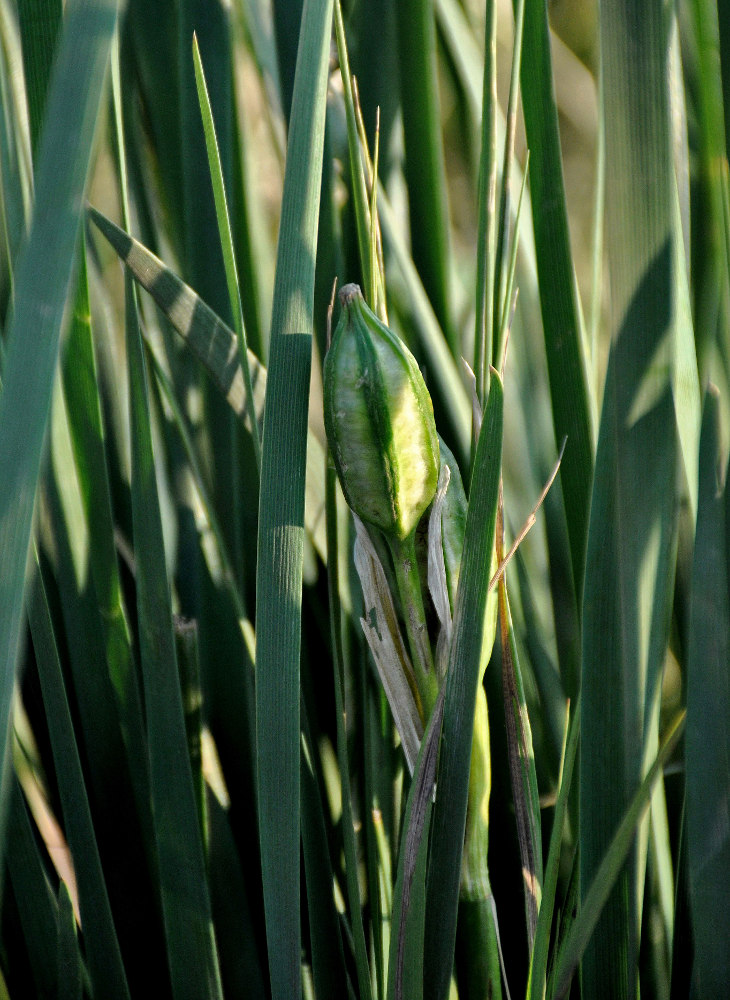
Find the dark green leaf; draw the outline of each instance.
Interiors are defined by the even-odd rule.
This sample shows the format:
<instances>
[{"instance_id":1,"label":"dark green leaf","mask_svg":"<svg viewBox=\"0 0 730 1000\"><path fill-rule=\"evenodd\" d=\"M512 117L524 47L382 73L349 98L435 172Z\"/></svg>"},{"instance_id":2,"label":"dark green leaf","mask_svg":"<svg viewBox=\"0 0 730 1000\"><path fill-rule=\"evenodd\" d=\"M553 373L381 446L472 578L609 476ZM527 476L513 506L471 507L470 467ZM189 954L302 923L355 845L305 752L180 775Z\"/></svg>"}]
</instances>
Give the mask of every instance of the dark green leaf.
<instances>
[{"instance_id":1,"label":"dark green leaf","mask_svg":"<svg viewBox=\"0 0 730 1000\"><path fill-rule=\"evenodd\" d=\"M124 999L130 997L93 827L80 760L49 611L39 566L28 596L28 612L56 769L67 837L75 865L79 889L79 904L85 931L87 961L92 982L96 991L105 996Z\"/></svg>"},{"instance_id":2,"label":"dark green leaf","mask_svg":"<svg viewBox=\"0 0 730 1000\"><path fill-rule=\"evenodd\" d=\"M727 530L730 493L727 489L727 453L721 442L718 392L711 386L705 396L699 468L699 504L693 566L687 682L686 774L687 846L693 934L695 954L694 981L698 996L720 995L730 979L730 954L725 946L730 936L730 915L721 890L730 869L730 830L723 791L730 788L730 689L728 685L728 664L730 660L730 585Z\"/></svg>"},{"instance_id":3,"label":"dark green leaf","mask_svg":"<svg viewBox=\"0 0 730 1000\"><path fill-rule=\"evenodd\" d=\"M31 964L33 977L38 993L42 995L52 995L57 980L54 957L48 944L58 936L58 908L57 901L45 870L38 843L33 831L19 781L15 777L11 785L7 833L9 844L6 858L13 891L17 900L21 926Z\"/></svg>"},{"instance_id":4,"label":"dark green leaf","mask_svg":"<svg viewBox=\"0 0 730 1000\"><path fill-rule=\"evenodd\" d=\"M433 6L430 0L402 0L397 5L401 104L405 145L405 173L408 186L412 256L433 308L453 354L458 357L460 348L454 336L450 311L450 253L444 160L440 123L435 27Z\"/></svg>"},{"instance_id":5,"label":"dark green leaf","mask_svg":"<svg viewBox=\"0 0 730 1000\"><path fill-rule=\"evenodd\" d=\"M424 996L432 1000L444 1000L447 994L453 960L463 840L465 827L472 738L477 685L480 681L483 634L496 522L498 494L501 470L503 411L503 389L498 373L492 370L489 395L477 447L469 497L469 506L454 620L454 628L447 676L443 726L429 860L424 963Z\"/></svg>"},{"instance_id":6,"label":"dark green leaf","mask_svg":"<svg viewBox=\"0 0 730 1000\"><path fill-rule=\"evenodd\" d=\"M676 287L677 234L667 76L668 22L663 4L628 1L620 6L601 8L607 162L606 231L609 259L612 340L603 400L591 509L583 606L581 753L580 760L580 856L582 893L587 892L620 819L640 783L646 760L656 745L656 718L670 621L676 545L677 483L679 453L674 390L677 326ZM643 893L645 854L640 841L616 884L583 961L583 989L589 993L623 998L636 992L639 940L638 915Z\"/></svg>"},{"instance_id":7,"label":"dark green leaf","mask_svg":"<svg viewBox=\"0 0 730 1000\"><path fill-rule=\"evenodd\" d=\"M583 897L579 916L572 924L563 942L557 959L549 993L557 1000L565 995L569 987L572 976L596 926L600 915L621 873L622 866L634 840L637 827L648 806L652 789L675 748L684 728L684 713L675 721L651 767L629 803L625 812L590 883L583 887Z\"/></svg>"},{"instance_id":8,"label":"dark green leaf","mask_svg":"<svg viewBox=\"0 0 730 1000\"><path fill-rule=\"evenodd\" d=\"M160 885L173 994L180 1000L184 997L218 998L221 992L201 834L187 746L184 716L175 649L171 605L151 437L147 377L131 277L126 277L127 349L129 370L132 455L132 498L140 653L144 684L153 818L158 857Z\"/></svg>"},{"instance_id":9,"label":"dark green leaf","mask_svg":"<svg viewBox=\"0 0 730 1000\"><path fill-rule=\"evenodd\" d=\"M82 992L81 961L78 946L75 916L70 895L65 882L61 881L59 885L59 929L57 942L58 1000L81 1000Z\"/></svg>"},{"instance_id":10,"label":"dark green leaf","mask_svg":"<svg viewBox=\"0 0 730 1000\"><path fill-rule=\"evenodd\" d=\"M4 368L4 384L0 404L0 548L3 553L3 572L0 576L0 665L3 681L0 690L0 730L3 739L2 756L6 757L11 701L22 619L23 585L35 497L69 284L73 271L78 230L98 111L116 18L115 0L79 0L69 10L47 100L47 123L39 151L35 190L36 202L28 242L15 274L15 304Z\"/></svg>"},{"instance_id":11,"label":"dark green leaf","mask_svg":"<svg viewBox=\"0 0 730 1000\"><path fill-rule=\"evenodd\" d=\"M148 250L91 207L89 215L114 248L136 279L152 296L191 350L206 368L236 414L247 422L247 407L245 382L240 365L235 335L189 287ZM321 471L324 461L322 449L316 437L310 432L307 445L306 499L305 503L306 525L320 552L325 553L324 503ZM258 422L262 426L267 371L250 350L248 358L252 376L255 410Z\"/></svg>"},{"instance_id":12,"label":"dark green leaf","mask_svg":"<svg viewBox=\"0 0 730 1000\"><path fill-rule=\"evenodd\" d=\"M558 115L553 86L547 8L540 0L526 0L522 62L522 96L527 137L531 158L530 180L538 275L556 442L568 437L560 474L565 503L576 594L580 599L583 582L593 466L593 405L589 392L582 317L570 247L566 198L558 126Z\"/></svg>"},{"instance_id":13,"label":"dark green leaf","mask_svg":"<svg viewBox=\"0 0 730 1000\"><path fill-rule=\"evenodd\" d=\"M301 644L301 600L307 448L307 423L312 341L315 264L324 135L326 89L333 0L305 0L289 135L273 304L269 374L266 394L259 513L256 621L256 694L258 805L266 927L273 1000L290 1000L300 993L300 784L299 663ZM323 464L317 466L320 482Z\"/></svg>"}]
</instances>

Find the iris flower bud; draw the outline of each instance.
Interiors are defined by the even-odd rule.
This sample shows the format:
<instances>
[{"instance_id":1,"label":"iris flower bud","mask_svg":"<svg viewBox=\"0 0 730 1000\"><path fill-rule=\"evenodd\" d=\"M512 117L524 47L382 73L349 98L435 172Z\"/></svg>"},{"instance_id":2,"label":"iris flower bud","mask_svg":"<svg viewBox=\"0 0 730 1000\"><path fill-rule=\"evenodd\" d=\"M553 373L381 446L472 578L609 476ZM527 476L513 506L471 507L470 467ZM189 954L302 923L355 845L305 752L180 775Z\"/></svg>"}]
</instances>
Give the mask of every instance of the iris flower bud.
<instances>
[{"instance_id":1,"label":"iris flower bud","mask_svg":"<svg viewBox=\"0 0 730 1000\"><path fill-rule=\"evenodd\" d=\"M339 291L342 311L324 366L324 417L328 440L345 498L353 511L364 521L380 529L388 537L402 541L409 537L435 494L439 470L439 446L431 400L416 361L403 342L380 321L365 303L358 285L348 284Z\"/></svg>"}]
</instances>

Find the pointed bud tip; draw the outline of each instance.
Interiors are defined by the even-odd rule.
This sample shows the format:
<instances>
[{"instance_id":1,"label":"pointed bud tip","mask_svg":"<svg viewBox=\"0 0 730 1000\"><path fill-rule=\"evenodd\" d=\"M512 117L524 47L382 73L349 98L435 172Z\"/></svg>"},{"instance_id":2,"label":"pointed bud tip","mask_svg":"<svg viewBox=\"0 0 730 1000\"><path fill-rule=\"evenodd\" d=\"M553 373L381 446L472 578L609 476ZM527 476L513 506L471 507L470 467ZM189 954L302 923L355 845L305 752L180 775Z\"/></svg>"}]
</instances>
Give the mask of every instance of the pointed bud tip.
<instances>
[{"instance_id":1,"label":"pointed bud tip","mask_svg":"<svg viewBox=\"0 0 730 1000\"><path fill-rule=\"evenodd\" d=\"M339 297L340 303L343 308L355 299L362 296L360 286L355 283L348 283L341 288L339 292Z\"/></svg>"}]
</instances>

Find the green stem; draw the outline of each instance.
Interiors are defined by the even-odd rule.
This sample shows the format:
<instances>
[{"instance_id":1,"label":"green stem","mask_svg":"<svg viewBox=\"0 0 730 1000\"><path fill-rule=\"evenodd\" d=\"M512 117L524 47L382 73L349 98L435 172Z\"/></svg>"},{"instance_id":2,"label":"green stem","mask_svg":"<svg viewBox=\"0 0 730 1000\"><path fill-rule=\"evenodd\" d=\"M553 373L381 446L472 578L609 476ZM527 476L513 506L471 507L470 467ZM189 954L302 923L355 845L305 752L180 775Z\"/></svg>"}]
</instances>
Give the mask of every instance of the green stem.
<instances>
[{"instance_id":1,"label":"green stem","mask_svg":"<svg viewBox=\"0 0 730 1000\"><path fill-rule=\"evenodd\" d=\"M388 538L394 566L403 615L405 621L409 646L424 714L424 723L429 718L438 693L438 681L434 667L427 627L415 549L415 531L402 541L393 536Z\"/></svg>"},{"instance_id":2,"label":"green stem","mask_svg":"<svg viewBox=\"0 0 730 1000\"><path fill-rule=\"evenodd\" d=\"M503 996L499 959L498 941L490 897L482 897L474 899L459 899L456 950L456 968L459 996L479 998L488 997L500 1000Z\"/></svg>"},{"instance_id":3,"label":"green stem","mask_svg":"<svg viewBox=\"0 0 730 1000\"><path fill-rule=\"evenodd\" d=\"M502 992L497 935L488 870L489 803L491 787L491 769L487 702L484 688L480 685L477 691L468 792L467 815L462 865L457 928L456 965L459 994L467 997L490 997L494 1000L501 1000Z\"/></svg>"}]
</instances>

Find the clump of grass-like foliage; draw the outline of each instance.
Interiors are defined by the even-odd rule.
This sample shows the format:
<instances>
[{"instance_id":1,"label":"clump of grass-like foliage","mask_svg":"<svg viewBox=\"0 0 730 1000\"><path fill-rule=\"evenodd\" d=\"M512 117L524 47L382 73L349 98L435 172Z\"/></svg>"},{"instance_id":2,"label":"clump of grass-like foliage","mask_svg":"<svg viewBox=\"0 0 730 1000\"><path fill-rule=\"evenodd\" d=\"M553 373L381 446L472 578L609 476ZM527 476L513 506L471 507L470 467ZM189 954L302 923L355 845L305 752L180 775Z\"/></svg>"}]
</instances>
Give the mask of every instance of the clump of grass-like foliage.
<instances>
[{"instance_id":1,"label":"clump of grass-like foliage","mask_svg":"<svg viewBox=\"0 0 730 1000\"><path fill-rule=\"evenodd\" d=\"M484 1000L489 997L723 997L729 981L730 495L726 487L730 414L730 193L728 189L730 6L726 0L580 2L569 25L558 4L497 0L278 0L214 1L6 0L0 19L0 619L0 997Z\"/></svg>"}]
</instances>

